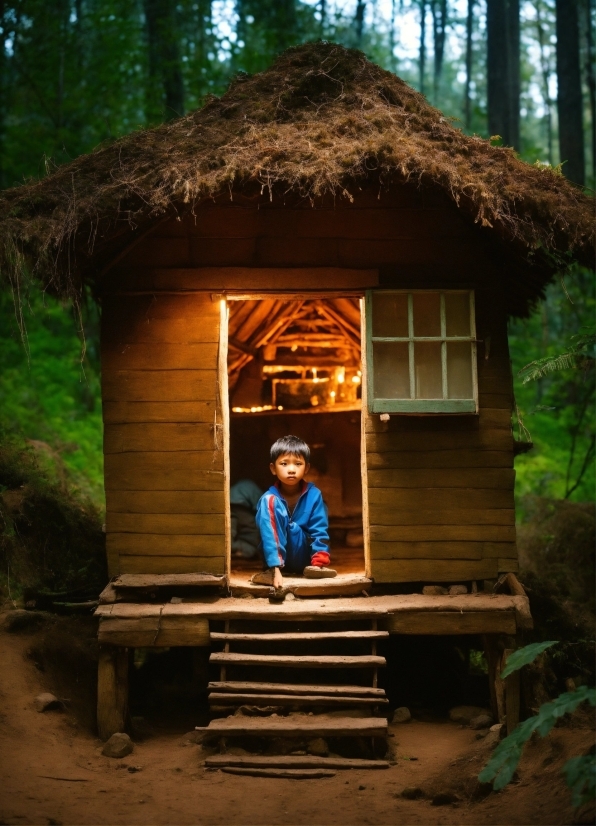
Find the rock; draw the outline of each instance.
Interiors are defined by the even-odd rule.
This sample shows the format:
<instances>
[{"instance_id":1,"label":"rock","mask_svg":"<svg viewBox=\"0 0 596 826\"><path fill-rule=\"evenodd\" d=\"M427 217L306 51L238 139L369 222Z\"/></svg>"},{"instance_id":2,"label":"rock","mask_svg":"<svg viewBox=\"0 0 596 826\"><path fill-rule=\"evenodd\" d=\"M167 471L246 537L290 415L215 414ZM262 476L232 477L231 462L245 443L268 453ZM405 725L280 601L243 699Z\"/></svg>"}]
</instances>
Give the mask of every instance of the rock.
<instances>
[{"instance_id":1,"label":"rock","mask_svg":"<svg viewBox=\"0 0 596 826\"><path fill-rule=\"evenodd\" d=\"M419 787L406 787L401 791L400 795L404 798L410 800L415 800L423 798L424 794L423 790Z\"/></svg>"},{"instance_id":2,"label":"rock","mask_svg":"<svg viewBox=\"0 0 596 826\"><path fill-rule=\"evenodd\" d=\"M448 593L447 588L441 586L435 585L428 585L423 587L422 591L423 595L447 595Z\"/></svg>"},{"instance_id":3,"label":"rock","mask_svg":"<svg viewBox=\"0 0 596 826\"><path fill-rule=\"evenodd\" d=\"M501 729L505 730L505 726L499 724L490 728L486 736L483 740L484 744L489 748L493 748L497 746L502 739L501 734Z\"/></svg>"},{"instance_id":4,"label":"rock","mask_svg":"<svg viewBox=\"0 0 596 826\"><path fill-rule=\"evenodd\" d=\"M102 750L102 755L120 759L133 752L134 746L130 738L126 733L119 732L112 735L105 744Z\"/></svg>"},{"instance_id":5,"label":"rock","mask_svg":"<svg viewBox=\"0 0 596 826\"><path fill-rule=\"evenodd\" d=\"M179 742L179 746L183 746L198 745L202 743L205 735L204 731L190 731L183 736Z\"/></svg>"},{"instance_id":6,"label":"rock","mask_svg":"<svg viewBox=\"0 0 596 826\"><path fill-rule=\"evenodd\" d=\"M289 591L286 595L286 601L291 601L296 600L296 597L294 593L290 592Z\"/></svg>"},{"instance_id":7,"label":"rock","mask_svg":"<svg viewBox=\"0 0 596 826\"><path fill-rule=\"evenodd\" d=\"M488 735L490 730L488 729L480 729L476 734L474 738L478 740L483 739Z\"/></svg>"},{"instance_id":8,"label":"rock","mask_svg":"<svg viewBox=\"0 0 596 826\"><path fill-rule=\"evenodd\" d=\"M36 709L39 713L52 709L62 708L62 703L56 696L50 693L41 693L35 698L34 702Z\"/></svg>"},{"instance_id":9,"label":"rock","mask_svg":"<svg viewBox=\"0 0 596 826\"><path fill-rule=\"evenodd\" d=\"M392 719L392 723L405 723L411 721L411 713L407 707L398 707L394 712Z\"/></svg>"},{"instance_id":10,"label":"rock","mask_svg":"<svg viewBox=\"0 0 596 826\"><path fill-rule=\"evenodd\" d=\"M449 718L454 722L466 725L470 725L471 721L481 715L486 715L490 716L489 710L479 707L465 705L467 706L459 706L452 708L449 712Z\"/></svg>"},{"instance_id":11,"label":"rock","mask_svg":"<svg viewBox=\"0 0 596 826\"><path fill-rule=\"evenodd\" d=\"M463 595L468 593L468 590L466 586L462 584L457 584L449 586L449 595L455 596L456 595Z\"/></svg>"},{"instance_id":12,"label":"rock","mask_svg":"<svg viewBox=\"0 0 596 826\"><path fill-rule=\"evenodd\" d=\"M459 798L455 794L448 792L443 792L438 794L437 794L432 798L431 803L432 806L438 806L447 805L458 802Z\"/></svg>"},{"instance_id":13,"label":"rock","mask_svg":"<svg viewBox=\"0 0 596 826\"><path fill-rule=\"evenodd\" d=\"M486 729L490 729L494 721L493 720L492 715L483 713L471 719L470 723L470 727L475 730Z\"/></svg>"},{"instance_id":14,"label":"rock","mask_svg":"<svg viewBox=\"0 0 596 826\"><path fill-rule=\"evenodd\" d=\"M497 723L490 726L489 731L498 733L500 739L504 738L506 734L506 727L504 723Z\"/></svg>"},{"instance_id":15,"label":"rock","mask_svg":"<svg viewBox=\"0 0 596 826\"><path fill-rule=\"evenodd\" d=\"M329 751L328 745L325 739L320 737L309 741L307 745L307 752L312 755L324 757L328 755Z\"/></svg>"},{"instance_id":16,"label":"rock","mask_svg":"<svg viewBox=\"0 0 596 826\"><path fill-rule=\"evenodd\" d=\"M22 631L37 629L41 624L47 615L43 612L20 609L15 609L6 615L3 625L5 630L10 633L18 633Z\"/></svg>"}]
</instances>

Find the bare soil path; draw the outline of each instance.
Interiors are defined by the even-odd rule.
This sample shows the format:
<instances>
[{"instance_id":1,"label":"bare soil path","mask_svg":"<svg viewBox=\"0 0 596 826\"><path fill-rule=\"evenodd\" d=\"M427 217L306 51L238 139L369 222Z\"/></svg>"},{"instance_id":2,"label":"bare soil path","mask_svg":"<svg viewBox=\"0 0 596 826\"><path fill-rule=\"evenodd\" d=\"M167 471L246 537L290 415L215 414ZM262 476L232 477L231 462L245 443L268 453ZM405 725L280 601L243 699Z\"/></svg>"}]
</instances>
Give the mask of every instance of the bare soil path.
<instances>
[{"instance_id":1,"label":"bare soil path","mask_svg":"<svg viewBox=\"0 0 596 826\"><path fill-rule=\"evenodd\" d=\"M61 692L51 671L40 672L31 657L38 634L0 634L0 824L238 824L249 826L253 824L421 824L572 824L575 818L560 770L565 760L588 749L595 739L588 716L578 718L568 727L555 729L548 738L529 745L520 768L519 781L502 792L478 799L476 777L491 752L483 740L475 740L475 733L448 722L417 722L391 726L393 765L386 771L338 771L335 777L312 780L283 780L237 776L204 769L204 750L176 733L160 733L136 745L134 752L122 761L101 756L101 742L89 731L90 708L84 714L73 698L72 711L37 713L32 701L40 691ZM430 798L440 792L455 793L458 802L434 807ZM405 787L421 787L426 797L408 801L399 795Z\"/></svg>"}]
</instances>

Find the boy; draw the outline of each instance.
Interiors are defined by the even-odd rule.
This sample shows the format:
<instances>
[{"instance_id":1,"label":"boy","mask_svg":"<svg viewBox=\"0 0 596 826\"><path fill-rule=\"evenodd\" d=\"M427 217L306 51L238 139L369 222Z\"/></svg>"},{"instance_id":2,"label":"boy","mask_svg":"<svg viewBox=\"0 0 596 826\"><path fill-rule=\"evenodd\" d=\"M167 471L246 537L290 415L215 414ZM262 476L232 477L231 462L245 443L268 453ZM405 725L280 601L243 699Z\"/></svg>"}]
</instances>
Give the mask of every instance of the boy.
<instances>
[{"instance_id":1,"label":"boy","mask_svg":"<svg viewBox=\"0 0 596 826\"><path fill-rule=\"evenodd\" d=\"M289 435L279 439L272 445L270 453L270 471L278 479L261 498L257 507L256 521L261 535L261 543L267 570L253 576L252 582L271 585L277 590L283 587L281 568L285 568L289 573L303 573L308 578L336 577L336 571L327 567L330 560L328 522L327 513L320 490L311 483L304 480L310 468L310 449L304 441L296 436Z\"/></svg>"}]
</instances>

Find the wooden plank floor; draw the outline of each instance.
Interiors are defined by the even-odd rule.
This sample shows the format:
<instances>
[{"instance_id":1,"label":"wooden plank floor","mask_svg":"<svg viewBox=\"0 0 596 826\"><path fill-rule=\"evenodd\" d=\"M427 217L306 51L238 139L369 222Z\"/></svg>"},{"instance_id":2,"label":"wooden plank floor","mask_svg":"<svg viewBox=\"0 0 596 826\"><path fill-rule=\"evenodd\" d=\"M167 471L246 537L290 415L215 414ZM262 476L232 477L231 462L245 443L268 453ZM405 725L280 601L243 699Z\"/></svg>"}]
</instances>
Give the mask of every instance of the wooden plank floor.
<instances>
[{"instance_id":1,"label":"wooden plank floor","mask_svg":"<svg viewBox=\"0 0 596 826\"><path fill-rule=\"evenodd\" d=\"M339 547L331 549L331 561L330 565L338 572L338 575L347 574L364 575L365 566L364 559L364 548L357 548ZM260 555L251 559L247 559L236 557L232 558L232 570L231 574L232 578L241 581L248 581L252 574L263 569L263 563Z\"/></svg>"}]
</instances>

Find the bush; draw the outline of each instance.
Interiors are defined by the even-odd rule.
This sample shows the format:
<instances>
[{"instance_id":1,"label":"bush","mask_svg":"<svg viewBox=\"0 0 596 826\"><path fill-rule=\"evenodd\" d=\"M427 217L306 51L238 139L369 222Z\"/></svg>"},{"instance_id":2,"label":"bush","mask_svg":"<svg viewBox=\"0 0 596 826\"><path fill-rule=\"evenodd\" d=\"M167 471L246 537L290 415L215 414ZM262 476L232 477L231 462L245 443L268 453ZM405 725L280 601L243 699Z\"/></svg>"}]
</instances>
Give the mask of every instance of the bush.
<instances>
[{"instance_id":1,"label":"bush","mask_svg":"<svg viewBox=\"0 0 596 826\"><path fill-rule=\"evenodd\" d=\"M13 598L20 596L25 588L54 591L84 590L99 593L107 581L105 542L100 513L96 506L73 486L69 486L67 472L59 456L46 443L27 441L19 437L0 434L0 587Z\"/></svg>"}]
</instances>

